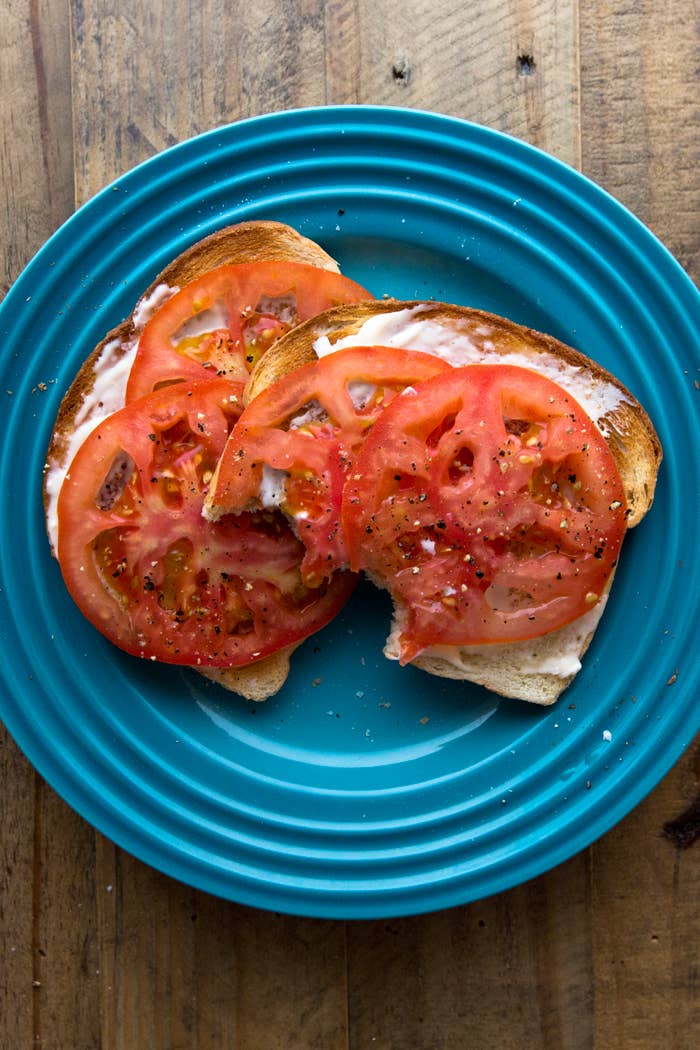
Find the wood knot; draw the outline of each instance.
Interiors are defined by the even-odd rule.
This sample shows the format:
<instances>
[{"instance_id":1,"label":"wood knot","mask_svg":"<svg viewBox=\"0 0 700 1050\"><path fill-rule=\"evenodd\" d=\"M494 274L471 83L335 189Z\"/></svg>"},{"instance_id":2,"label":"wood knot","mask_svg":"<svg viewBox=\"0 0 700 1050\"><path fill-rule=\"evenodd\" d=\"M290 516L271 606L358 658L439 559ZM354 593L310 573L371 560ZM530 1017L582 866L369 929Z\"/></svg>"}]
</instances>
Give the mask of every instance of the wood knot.
<instances>
[{"instance_id":1,"label":"wood knot","mask_svg":"<svg viewBox=\"0 0 700 1050\"><path fill-rule=\"evenodd\" d=\"M517 55L516 66L519 76L528 77L534 75L536 70L536 63L533 55L529 53L522 53Z\"/></svg>"},{"instance_id":2,"label":"wood knot","mask_svg":"<svg viewBox=\"0 0 700 1050\"><path fill-rule=\"evenodd\" d=\"M679 849L689 849L700 837L700 797L698 797L680 816L664 825L662 830L665 837Z\"/></svg>"},{"instance_id":3,"label":"wood knot","mask_svg":"<svg viewBox=\"0 0 700 1050\"><path fill-rule=\"evenodd\" d=\"M405 58L400 58L395 61L392 66L392 76L395 82L401 86L407 86L411 78L411 67L409 61Z\"/></svg>"}]
</instances>

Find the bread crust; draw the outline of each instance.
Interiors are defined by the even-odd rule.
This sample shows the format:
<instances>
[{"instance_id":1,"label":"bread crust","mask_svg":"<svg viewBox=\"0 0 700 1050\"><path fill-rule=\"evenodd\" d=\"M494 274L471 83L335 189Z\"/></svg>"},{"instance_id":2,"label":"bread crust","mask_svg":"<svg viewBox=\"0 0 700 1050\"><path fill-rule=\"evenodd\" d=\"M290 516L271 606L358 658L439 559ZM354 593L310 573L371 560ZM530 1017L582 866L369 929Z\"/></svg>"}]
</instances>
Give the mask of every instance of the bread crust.
<instances>
[{"instance_id":1,"label":"bread crust","mask_svg":"<svg viewBox=\"0 0 700 1050\"><path fill-rule=\"evenodd\" d=\"M215 232L188 248L165 268L146 291L146 297L161 283L184 286L208 271L221 265L262 260L304 263L338 273L340 272L337 262L315 242L305 237L293 228L279 222L267 220L259 220L238 223Z\"/></svg>"},{"instance_id":2,"label":"bread crust","mask_svg":"<svg viewBox=\"0 0 700 1050\"><path fill-rule=\"evenodd\" d=\"M262 702L279 691L288 677L290 666L290 658L297 646L293 645L280 650L261 660L241 667L224 668L212 667L195 669L206 678L248 700Z\"/></svg>"},{"instance_id":3,"label":"bread crust","mask_svg":"<svg viewBox=\"0 0 700 1050\"><path fill-rule=\"evenodd\" d=\"M60 405L49 447L44 474L43 494L45 511L49 509L48 477L53 468L67 466L70 439L75 429L86 398L92 394L99 375L101 358L108 351L116 361L132 351L145 322L139 323L139 305L149 300L162 289L179 289L216 266L262 260L304 263L338 273L338 264L321 247L292 228L278 222L263 220L240 223L220 230L192 245L166 266L140 298L131 315L103 337L82 365ZM251 665L240 668L196 668L200 673L248 699L263 700L280 690L288 674L290 656L296 646L291 646ZM57 554L51 542L52 554Z\"/></svg>"},{"instance_id":4,"label":"bread crust","mask_svg":"<svg viewBox=\"0 0 700 1050\"><path fill-rule=\"evenodd\" d=\"M593 388L615 393L613 409L601 412L595 421L611 449L625 489L628 507L627 527L637 526L651 506L663 450L650 418L631 392L611 373L579 351L546 334L480 310L437 302L401 301L388 299L337 307L311 319L283 337L258 363L250 378L244 399L249 402L277 379L317 358L313 344L323 336L332 344L346 337L355 336L367 320L386 314L412 310L417 318L443 327L447 338L457 335L468 339L475 349L474 360L522 360L524 356L533 369L555 366L564 374L581 377ZM549 668L566 642L567 652L576 651L579 661L589 646L598 622L568 626L530 643L506 643L475 647L453 647L450 660L438 652L421 654L412 664L430 674L478 683L503 696L544 705L553 704L574 678L578 668L569 673L536 670L537 661ZM394 659L391 640L402 612L398 608L385 654ZM533 669L524 673L522 663L525 652ZM600 603L602 611L612 576ZM411 348L410 341L391 344Z\"/></svg>"}]
</instances>

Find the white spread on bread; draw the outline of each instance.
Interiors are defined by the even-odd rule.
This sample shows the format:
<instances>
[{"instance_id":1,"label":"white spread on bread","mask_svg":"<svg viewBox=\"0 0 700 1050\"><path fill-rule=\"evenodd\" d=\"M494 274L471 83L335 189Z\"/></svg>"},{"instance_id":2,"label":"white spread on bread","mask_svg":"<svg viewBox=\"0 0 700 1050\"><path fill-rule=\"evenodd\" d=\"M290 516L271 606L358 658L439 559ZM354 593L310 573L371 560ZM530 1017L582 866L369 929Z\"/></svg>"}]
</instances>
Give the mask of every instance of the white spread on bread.
<instances>
[{"instance_id":1,"label":"white spread on bread","mask_svg":"<svg viewBox=\"0 0 700 1050\"><path fill-rule=\"evenodd\" d=\"M64 452L60 460L49 460L45 477L45 488L47 499L47 530L53 550L57 551L58 535L57 505L59 493L72 461L78 450L93 430L105 419L123 407L128 376L136 353L138 342L124 344L120 339L114 339L105 344L94 366L94 384L83 396L82 403L75 416L74 426L68 436Z\"/></svg>"},{"instance_id":2,"label":"white spread on bread","mask_svg":"<svg viewBox=\"0 0 700 1050\"><path fill-rule=\"evenodd\" d=\"M208 308L200 311L187 320L171 338L171 342L175 346L182 340L186 338L196 338L214 330L223 328L227 329L229 325L229 313L223 302L217 302Z\"/></svg>"},{"instance_id":3,"label":"white spread on bread","mask_svg":"<svg viewBox=\"0 0 700 1050\"><path fill-rule=\"evenodd\" d=\"M301 429L308 426L312 423L321 421L328 417L325 410L318 400L314 399L304 407L304 411L292 418L289 423L289 430Z\"/></svg>"},{"instance_id":4,"label":"white spread on bread","mask_svg":"<svg viewBox=\"0 0 700 1050\"><path fill-rule=\"evenodd\" d=\"M80 407L74 416L73 427L68 436L60 461L54 458L48 461L45 478L47 532L54 552L58 549L58 529L57 508L59 492L75 454L93 430L105 419L124 406L127 381L138 347L138 335L162 304L179 290L177 286L160 283L150 293L139 300L132 317L134 337L127 341L116 338L105 343L93 367L93 382L89 390L83 393Z\"/></svg>"},{"instance_id":5,"label":"white spread on bread","mask_svg":"<svg viewBox=\"0 0 700 1050\"><path fill-rule=\"evenodd\" d=\"M509 655L517 653L517 659L513 661L522 675L550 675L557 678L566 679L576 675L581 667L581 657L587 640L595 630L604 610L608 597L604 593L594 607L572 622L556 630L533 640L508 643ZM481 645L463 646L433 645L422 652L421 659L437 659L449 665L461 674L482 673L497 665L499 660L499 645ZM403 617L398 609L384 651L386 657L395 661L399 658L399 636Z\"/></svg>"},{"instance_id":6,"label":"white spread on bread","mask_svg":"<svg viewBox=\"0 0 700 1050\"><path fill-rule=\"evenodd\" d=\"M162 305L178 291L178 287L162 282L155 286L151 292L140 299L132 315L132 320L135 330L141 331Z\"/></svg>"},{"instance_id":7,"label":"white spread on bread","mask_svg":"<svg viewBox=\"0 0 700 1050\"><path fill-rule=\"evenodd\" d=\"M285 470L274 468L265 463L262 468L262 475L259 493L259 501L263 509L273 510L281 506L286 501L286 483L289 475ZM286 511L294 521L301 521L309 518L309 511L300 509L294 512Z\"/></svg>"},{"instance_id":8,"label":"white spread on bread","mask_svg":"<svg viewBox=\"0 0 700 1050\"><path fill-rule=\"evenodd\" d=\"M288 475L286 471L272 467L265 463L262 468L262 475L259 496L261 506L265 509L273 509L279 507L284 501L286 494L286 482Z\"/></svg>"},{"instance_id":9,"label":"white spread on bread","mask_svg":"<svg viewBox=\"0 0 700 1050\"><path fill-rule=\"evenodd\" d=\"M358 380L348 382L347 387L348 393L356 410L360 411L364 409L371 399L377 388L375 384Z\"/></svg>"},{"instance_id":10,"label":"white spread on bread","mask_svg":"<svg viewBox=\"0 0 700 1050\"><path fill-rule=\"evenodd\" d=\"M313 342L313 348L319 358L338 350L355 346L389 346L429 353L456 367L474 363L494 361L538 370L571 393L602 432L606 432L605 419L627 400L618 386L610 382L605 382L586 369L572 365L555 354L543 351L536 354L512 352L505 354L496 347L492 339L494 329L484 324L474 328L472 334L461 332L450 321L444 325L433 319L420 316L434 307L428 303L396 311L380 313L365 320L357 332L331 342L328 335L322 335Z\"/></svg>"},{"instance_id":11,"label":"white spread on bread","mask_svg":"<svg viewBox=\"0 0 700 1050\"><path fill-rule=\"evenodd\" d=\"M437 341L432 337L430 328L425 328L426 319L419 316L429 308L429 304L419 304L418 306L387 312L379 313L366 319L356 333L339 339L331 343L327 335L320 336L312 346L318 357L323 357L330 353L347 347L380 345L421 350L436 353L441 346L444 353L449 343L444 330L431 321L432 329L440 328ZM450 361L453 365L462 362Z\"/></svg>"}]
</instances>

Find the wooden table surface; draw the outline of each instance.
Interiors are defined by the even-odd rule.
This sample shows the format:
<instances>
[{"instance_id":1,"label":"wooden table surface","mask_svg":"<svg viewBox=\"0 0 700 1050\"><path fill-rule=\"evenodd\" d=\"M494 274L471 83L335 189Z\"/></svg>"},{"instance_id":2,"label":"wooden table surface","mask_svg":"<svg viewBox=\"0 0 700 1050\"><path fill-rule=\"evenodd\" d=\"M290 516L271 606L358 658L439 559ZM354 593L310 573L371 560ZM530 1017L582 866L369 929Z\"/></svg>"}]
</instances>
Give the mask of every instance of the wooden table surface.
<instances>
[{"instance_id":1,"label":"wooden table surface","mask_svg":"<svg viewBox=\"0 0 700 1050\"><path fill-rule=\"evenodd\" d=\"M179 1050L183 1048L428 1050L600 1048L604 1050L687 1050L700 1046L700 842L700 740L695 743L647 800L596 844L555 870L493 899L421 918L349 923L290 918L230 904L180 885L129 856L87 825L42 781L7 734L0 737L0 1049ZM520 136L582 170L612 192L657 233L696 280L700 242L698 165L700 10L699 0L432 0L258 0L258 4L216 0L0 0L0 290L3 294L39 246L78 205L137 162L197 132L265 111L326 103L389 103L456 114Z\"/></svg>"}]
</instances>

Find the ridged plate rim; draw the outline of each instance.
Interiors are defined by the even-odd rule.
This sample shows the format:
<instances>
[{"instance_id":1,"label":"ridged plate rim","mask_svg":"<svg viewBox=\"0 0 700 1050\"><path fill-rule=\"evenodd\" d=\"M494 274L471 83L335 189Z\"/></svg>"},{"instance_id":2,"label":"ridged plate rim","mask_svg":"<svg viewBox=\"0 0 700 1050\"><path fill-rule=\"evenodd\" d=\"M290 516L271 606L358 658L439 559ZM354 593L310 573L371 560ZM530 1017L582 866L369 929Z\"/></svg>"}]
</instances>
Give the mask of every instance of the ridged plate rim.
<instances>
[{"instance_id":1,"label":"ridged plate rim","mask_svg":"<svg viewBox=\"0 0 700 1050\"><path fill-rule=\"evenodd\" d=\"M479 854L478 841L498 839L518 813L498 814L502 784L485 805L487 827L475 834L461 824L469 807L410 815L395 829L390 821L339 821L324 828L334 847L322 849L312 813L294 820L264 808L252 814L233 806L234 824L227 828L211 818L220 812L209 785L195 805L200 785L179 779L170 762L144 753L139 739L127 740L127 754L111 754L99 737L89 736L91 718L104 735L108 711L85 712L85 723L63 728L66 747L57 754L39 710L22 707L20 693L41 697L41 686L20 681L26 665L18 660L4 668L5 687L0 712L10 731L38 770L75 809L121 846L158 868L197 887L253 905L302 914L333 917L369 917L420 912L462 903L504 889L559 863L604 833L641 800L678 758L700 725L696 695L697 671L680 675L673 692L673 709L654 735L645 730L644 746L579 806L584 826L572 831L572 812L563 812L560 835L539 841L537 813L519 827L520 840ZM63 268L76 265L84 241L125 231L124 252L136 255L145 235L158 228L167 212L152 217L150 227L135 224L140 208L152 208L154 194L171 192L173 215L182 211L174 187L195 183L205 167L264 147L273 137L282 155L285 145L307 145L308 156L291 167L292 189L278 201L294 201L306 193L332 196L345 182L315 184L327 167L320 147L354 136L369 150L381 138L398 156L376 159L374 185L369 151L345 166L369 174L367 192L394 205L434 213L443 221L467 211L458 191L469 184L470 172L451 174L444 158L477 156L507 181L519 170L523 186L538 189L555 214L524 197L519 203L537 229L559 225L562 245L568 233L556 214L592 209L592 234L620 246L625 265L651 283L678 331L691 331L700 317L697 290L659 241L625 209L583 176L530 146L495 131L437 114L384 107L330 107L272 114L214 130L165 151L119 178L84 206L47 242L17 281L0 308L0 335L10 338L25 314L58 305L50 285L36 288L38 277L64 252ZM672 440L680 423L666 410L660 422L672 441L667 450L668 481L674 501L684 501ZM626 286L632 305L651 332L657 321L642 289L628 288L619 276L618 297ZM283 158L259 170L244 168L232 181L250 189L285 167ZM432 868L400 870L402 861L421 854L420 825L424 822L434 837L423 854L436 857ZM424 158L432 150L436 160L415 159L414 172L439 193L407 187L401 173L402 156ZM17 443L18 404L31 404L31 374L10 403L10 432ZM674 392L681 400L680 420L689 426L698 409L676 375ZM55 587L57 574L38 556L30 574L37 593L48 578ZM148 801L153 810L136 811L150 785L137 782L143 770L154 777L162 797ZM3 586L18 587L17 574L5 550L2 562ZM25 494L26 516L37 515L37 485ZM8 610L2 620L3 639L18 644ZM217 835L222 843L237 842L241 857L216 852ZM679 519L671 522L671 549L681 548ZM539 802L557 794L558 786L546 783L547 763ZM641 383L645 379L644 359L629 366ZM686 616L697 612L698 600L691 595L683 605ZM667 365L674 366L678 342L665 349ZM181 247L198 236L192 227L182 230ZM132 279L138 293L148 283L137 269ZM482 186L485 200L501 191L495 183ZM51 322L59 334L64 325L62 309ZM310 874L310 865L327 865L319 878ZM698 559L684 570L697 581ZM573 731L567 749L576 752L580 742ZM603 768L603 748L590 769ZM192 818L201 803L201 828ZM613 282L616 260L606 260ZM457 199L447 196L449 186L456 187ZM49 422L39 411L44 432ZM152 269L157 252L147 256ZM253 213L260 202L249 200Z\"/></svg>"}]
</instances>

